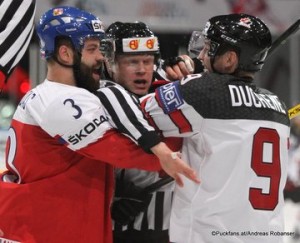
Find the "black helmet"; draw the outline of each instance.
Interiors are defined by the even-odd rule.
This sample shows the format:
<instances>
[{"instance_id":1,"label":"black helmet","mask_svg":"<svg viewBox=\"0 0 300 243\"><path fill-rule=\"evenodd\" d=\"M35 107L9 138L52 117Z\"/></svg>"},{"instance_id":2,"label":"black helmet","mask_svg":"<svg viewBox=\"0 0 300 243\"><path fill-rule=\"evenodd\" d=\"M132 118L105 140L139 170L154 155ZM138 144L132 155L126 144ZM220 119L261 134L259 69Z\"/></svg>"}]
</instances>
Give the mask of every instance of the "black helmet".
<instances>
[{"instance_id":1,"label":"black helmet","mask_svg":"<svg viewBox=\"0 0 300 243\"><path fill-rule=\"evenodd\" d=\"M210 52L207 54L212 57L216 55L222 54L222 50L230 48L236 51L239 56L239 62L238 69L246 71L253 71L253 72L261 70L268 51L272 43L272 39L271 34L268 28L259 18L245 14L231 14L227 15L222 15L213 17L207 22L204 30L203 31L204 36L211 41Z\"/></svg>"},{"instance_id":2,"label":"black helmet","mask_svg":"<svg viewBox=\"0 0 300 243\"><path fill-rule=\"evenodd\" d=\"M109 26L106 31L107 37L108 38L114 41L115 54L135 54L133 53L140 54L152 54L159 55L159 46L158 39L145 23L141 22L124 23L122 22L115 22Z\"/></svg>"}]
</instances>

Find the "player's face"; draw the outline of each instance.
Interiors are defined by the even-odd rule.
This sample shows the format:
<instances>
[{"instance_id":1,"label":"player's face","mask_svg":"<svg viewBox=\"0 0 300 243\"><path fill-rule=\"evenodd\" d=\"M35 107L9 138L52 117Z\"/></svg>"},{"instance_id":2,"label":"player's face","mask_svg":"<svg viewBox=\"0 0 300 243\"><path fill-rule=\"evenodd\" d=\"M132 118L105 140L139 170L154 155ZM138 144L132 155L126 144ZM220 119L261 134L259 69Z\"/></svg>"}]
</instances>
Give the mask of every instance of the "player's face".
<instances>
[{"instance_id":1,"label":"player's face","mask_svg":"<svg viewBox=\"0 0 300 243\"><path fill-rule=\"evenodd\" d=\"M208 53L210 49L210 42L206 40L205 41L203 48L202 48L198 57L201 61L204 67L204 71L208 72L212 72L211 61L211 59L209 55L208 57Z\"/></svg>"},{"instance_id":2,"label":"player's face","mask_svg":"<svg viewBox=\"0 0 300 243\"><path fill-rule=\"evenodd\" d=\"M104 58L102 54L99 49L100 43L100 39L88 39L84 41L84 45L81 51L81 57L75 56L74 62L77 63L74 69L74 74L77 86L89 90L90 92L94 92L99 89L99 84L102 66L103 64Z\"/></svg>"},{"instance_id":3,"label":"player's face","mask_svg":"<svg viewBox=\"0 0 300 243\"><path fill-rule=\"evenodd\" d=\"M118 83L134 94L141 96L147 94L152 82L154 63L154 59L155 59L153 55L118 55L116 58L113 70L113 75L114 81Z\"/></svg>"},{"instance_id":4,"label":"player's face","mask_svg":"<svg viewBox=\"0 0 300 243\"><path fill-rule=\"evenodd\" d=\"M228 53L235 53L232 51L228 51L221 55L217 55L215 56L213 61L212 62L212 57L209 56L208 53L210 49L210 42L206 39L204 47L201 51L198 58L201 60L206 72L213 72L215 71L219 73L232 73L237 67L237 58L235 62L232 61L235 59L229 59L231 60L230 65L228 61L230 54Z\"/></svg>"},{"instance_id":5,"label":"player's face","mask_svg":"<svg viewBox=\"0 0 300 243\"><path fill-rule=\"evenodd\" d=\"M97 82L99 82L101 73L102 65L103 65L104 57L101 52L100 49L100 43L99 39L94 39L93 38L85 40L84 45L81 52L81 67L82 71Z\"/></svg>"}]
</instances>

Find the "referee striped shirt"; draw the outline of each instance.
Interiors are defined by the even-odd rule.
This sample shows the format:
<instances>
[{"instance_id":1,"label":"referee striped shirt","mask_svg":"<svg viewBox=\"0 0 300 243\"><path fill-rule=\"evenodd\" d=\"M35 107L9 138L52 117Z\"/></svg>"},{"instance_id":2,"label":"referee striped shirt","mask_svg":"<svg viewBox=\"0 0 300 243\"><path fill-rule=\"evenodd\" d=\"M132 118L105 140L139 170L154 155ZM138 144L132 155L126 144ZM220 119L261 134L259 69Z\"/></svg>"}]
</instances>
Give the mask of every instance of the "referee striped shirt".
<instances>
[{"instance_id":1,"label":"referee striped shirt","mask_svg":"<svg viewBox=\"0 0 300 243\"><path fill-rule=\"evenodd\" d=\"M122 226L114 223L114 231L120 233L120 232L132 229L144 232L148 230L152 230L160 232L169 229L170 216L171 210L172 200L175 183L174 181L160 188L152 194L152 198L145 212L140 213L135 219L135 220L128 225ZM144 188L158 181L162 178L158 172L154 172L146 171L135 169L117 169L116 176L120 179L126 181L130 181L140 188Z\"/></svg>"},{"instance_id":2,"label":"referee striped shirt","mask_svg":"<svg viewBox=\"0 0 300 243\"><path fill-rule=\"evenodd\" d=\"M7 80L7 79L26 51L31 40L32 35L34 31L34 18L36 7L36 0L0 0L0 84Z\"/></svg>"},{"instance_id":3,"label":"referee striped shirt","mask_svg":"<svg viewBox=\"0 0 300 243\"><path fill-rule=\"evenodd\" d=\"M135 141L147 152L149 152L151 147L155 146L160 142L160 138L154 128L149 124L144 115L139 105L139 100L133 95L128 92L121 86L113 82L105 80L100 82L100 88L96 94L108 112L107 116L108 116L112 125L120 132L129 136Z\"/></svg>"},{"instance_id":4,"label":"referee striped shirt","mask_svg":"<svg viewBox=\"0 0 300 243\"><path fill-rule=\"evenodd\" d=\"M149 149L156 140L156 133L153 128L149 126L148 122L144 117L144 113L140 110L139 101L135 96L130 96L130 100L128 97L128 93L122 86L110 81L101 81L101 87L97 95L108 111L110 117L115 124L114 126L122 132L128 135L138 142L144 148ZM158 233L169 229L170 214L174 187L174 182L171 182L154 192L151 200L145 212L143 212L137 216L133 222L125 226L115 224L114 229L115 233L133 229L141 232L145 232L148 230L153 230ZM131 181L137 186L144 188L152 184L161 179L165 175L161 175L157 172L144 171L136 169L117 169L116 176L121 177L126 181ZM155 132L155 137L148 132ZM136 122L136 120L144 120L144 122Z\"/></svg>"}]
</instances>

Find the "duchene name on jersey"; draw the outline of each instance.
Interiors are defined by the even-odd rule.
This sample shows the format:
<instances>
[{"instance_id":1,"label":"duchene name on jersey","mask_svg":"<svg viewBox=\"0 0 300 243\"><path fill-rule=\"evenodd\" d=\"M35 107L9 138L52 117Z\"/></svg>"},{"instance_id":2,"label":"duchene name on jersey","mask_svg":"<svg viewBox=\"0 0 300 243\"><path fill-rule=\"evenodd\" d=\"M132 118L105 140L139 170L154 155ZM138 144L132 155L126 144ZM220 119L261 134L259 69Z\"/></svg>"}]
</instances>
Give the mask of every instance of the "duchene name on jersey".
<instances>
[{"instance_id":1,"label":"duchene name on jersey","mask_svg":"<svg viewBox=\"0 0 300 243\"><path fill-rule=\"evenodd\" d=\"M239 107L244 106L248 107L261 108L271 109L277 111L281 113L286 114L286 112L282 105L277 96L269 94L259 94L254 92L252 88L248 86L236 85L228 85L231 99L231 105L234 107Z\"/></svg>"}]
</instances>

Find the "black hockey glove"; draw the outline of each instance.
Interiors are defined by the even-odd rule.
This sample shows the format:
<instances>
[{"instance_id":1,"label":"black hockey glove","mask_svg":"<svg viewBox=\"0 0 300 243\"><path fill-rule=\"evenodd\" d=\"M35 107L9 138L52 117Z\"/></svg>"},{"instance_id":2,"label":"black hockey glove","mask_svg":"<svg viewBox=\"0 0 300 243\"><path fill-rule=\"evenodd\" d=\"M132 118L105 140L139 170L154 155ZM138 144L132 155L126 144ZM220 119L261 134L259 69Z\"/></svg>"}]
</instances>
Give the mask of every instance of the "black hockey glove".
<instances>
[{"instance_id":1,"label":"black hockey glove","mask_svg":"<svg viewBox=\"0 0 300 243\"><path fill-rule=\"evenodd\" d=\"M197 58L192 58L192 59L194 63L194 71L195 75L197 73L202 73L204 71L204 67L201 61Z\"/></svg>"},{"instance_id":2,"label":"black hockey glove","mask_svg":"<svg viewBox=\"0 0 300 243\"><path fill-rule=\"evenodd\" d=\"M135 220L136 215L137 216L147 208L152 198L152 194L147 193L143 193L143 189L133 184L134 183L118 179L117 178L116 183L115 198L111 208L111 216L115 223L122 225L126 225Z\"/></svg>"},{"instance_id":3,"label":"black hockey glove","mask_svg":"<svg viewBox=\"0 0 300 243\"><path fill-rule=\"evenodd\" d=\"M166 69L166 67L169 66L171 67L177 64L182 61L183 63L184 61L184 59L182 57L178 56L176 57L171 57L167 59L165 59L162 65L162 67L165 71Z\"/></svg>"}]
</instances>

